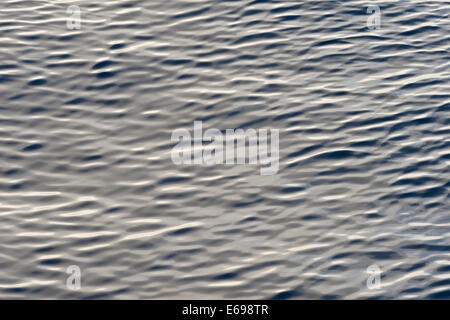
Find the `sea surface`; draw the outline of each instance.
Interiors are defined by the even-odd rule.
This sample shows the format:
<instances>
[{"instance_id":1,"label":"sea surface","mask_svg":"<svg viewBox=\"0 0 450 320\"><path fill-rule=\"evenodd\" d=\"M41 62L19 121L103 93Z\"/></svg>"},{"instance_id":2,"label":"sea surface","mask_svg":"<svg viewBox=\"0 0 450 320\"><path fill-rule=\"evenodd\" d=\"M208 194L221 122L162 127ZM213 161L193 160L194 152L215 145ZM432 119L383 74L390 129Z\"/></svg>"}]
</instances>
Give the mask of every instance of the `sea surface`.
<instances>
[{"instance_id":1,"label":"sea surface","mask_svg":"<svg viewBox=\"0 0 450 320\"><path fill-rule=\"evenodd\" d=\"M0 299L450 299L450 55L449 1L348 1L190 0L40 1L3 0L0 7ZM203 121L203 128L279 129L279 173L262 177L259 165L175 165L171 159L171 132L182 127L192 131L194 120ZM68 267L74 265L81 269L81 289L67 287ZM380 28L369 29L367 7L372 4L380 5ZM81 29L68 29L70 5L78 5L81 11ZM371 288L369 269L380 268L380 286Z\"/></svg>"}]
</instances>

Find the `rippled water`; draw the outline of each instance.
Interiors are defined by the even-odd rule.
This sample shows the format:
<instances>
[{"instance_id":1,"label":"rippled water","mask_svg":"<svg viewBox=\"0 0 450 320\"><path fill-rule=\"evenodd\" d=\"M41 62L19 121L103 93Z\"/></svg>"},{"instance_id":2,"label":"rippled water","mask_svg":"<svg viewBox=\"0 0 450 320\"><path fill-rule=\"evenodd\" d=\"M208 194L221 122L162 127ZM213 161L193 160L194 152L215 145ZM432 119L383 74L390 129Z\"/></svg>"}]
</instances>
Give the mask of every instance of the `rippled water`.
<instances>
[{"instance_id":1,"label":"rippled water","mask_svg":"<svg viewBox=\"0 0 450 320\"><path fill-rule=\"evenodd\" d=\"M0 6L0 110L0 298L188 298L254 298L450 298L449 137L449 2L378 1L382 14L380 30L367 29L367 1L252 1L186 0L46 1L5 0ZM178 128L192 129L193 120L202 120L205 128L271 128L280 129L280 167L277 175L261 177L258 166L175 166L171 160L171 132ZM77 264L81 269L81 291L66 289L66 267ZM82 29L69 31L66 26L68 5L81 7ZM373 264L382 270L380 290L368 290L366 269Z\"/></svg>"}]
</instances>

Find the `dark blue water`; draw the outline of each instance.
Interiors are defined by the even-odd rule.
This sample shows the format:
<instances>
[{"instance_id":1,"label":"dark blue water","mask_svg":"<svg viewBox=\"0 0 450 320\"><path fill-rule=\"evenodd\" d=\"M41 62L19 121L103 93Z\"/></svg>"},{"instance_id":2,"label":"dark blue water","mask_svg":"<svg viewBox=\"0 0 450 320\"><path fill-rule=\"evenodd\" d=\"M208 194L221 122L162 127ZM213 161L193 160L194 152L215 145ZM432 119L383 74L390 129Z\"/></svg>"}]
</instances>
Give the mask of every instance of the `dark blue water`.
<instances>
[{"instance_id":1,"label":"dark blue water","mask_svg":"<svg viewBox=\"0 0 450 320\"><path fill-rule=\"evenodd\" d=\"M380 1L381 27L370 31L367 27L367 1L204 1L122 0L96 2L84 0L73 2L5 0L0 5L0 298L210 299L315 298L363 299L368 298L450 298L450 185L449 2ZM177 166L171 162L171 132L179 127L192 130L193 120L202 120L204 128L271 128L280 130L280 163L277 175L260 176L259 166ZM75 292L66 287L66 268L72 264L81 268L81 289ZM81 7L81 30L66 28L68 5ZM380 288L372 290L367 287L367 267L374 265L382 270Z\"/></svg>"}]
</instances>

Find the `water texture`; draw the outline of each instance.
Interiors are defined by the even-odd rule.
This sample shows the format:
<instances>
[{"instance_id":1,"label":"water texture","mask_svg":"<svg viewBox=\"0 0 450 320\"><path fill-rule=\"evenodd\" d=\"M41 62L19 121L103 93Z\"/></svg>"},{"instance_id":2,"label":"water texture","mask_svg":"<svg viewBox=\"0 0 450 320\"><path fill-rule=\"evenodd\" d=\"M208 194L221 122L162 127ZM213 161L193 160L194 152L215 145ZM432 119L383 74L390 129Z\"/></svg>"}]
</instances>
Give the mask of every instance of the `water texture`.
<instances>
[{"instance_id":1,"label":"water texture","mask_svg":"<svg viewBox=\"0 0 450 320\"><path fill-rule=\"evenodd\" d=\"M368 2L362 1L177 0L55 1L4 0L0 6L0 298L21 299L271 299L396 299L401 298L450 299L450 186L449 2L375 1L381 8L381 28L372 30L366 26ZM257 165L176 166L171 159L171 132L179 127L192 130L194 120L202 120L205 128L271 128L280 130L280 167L277 175L261 176ZM72 264L81 267L81 290L75 291L66 288L66 268ZM81 7L81 29L68 30L66 23L70 4ZM366 286L368 266L381 268L381 288L372 291Z\"/></svg>"}]
</instances>

